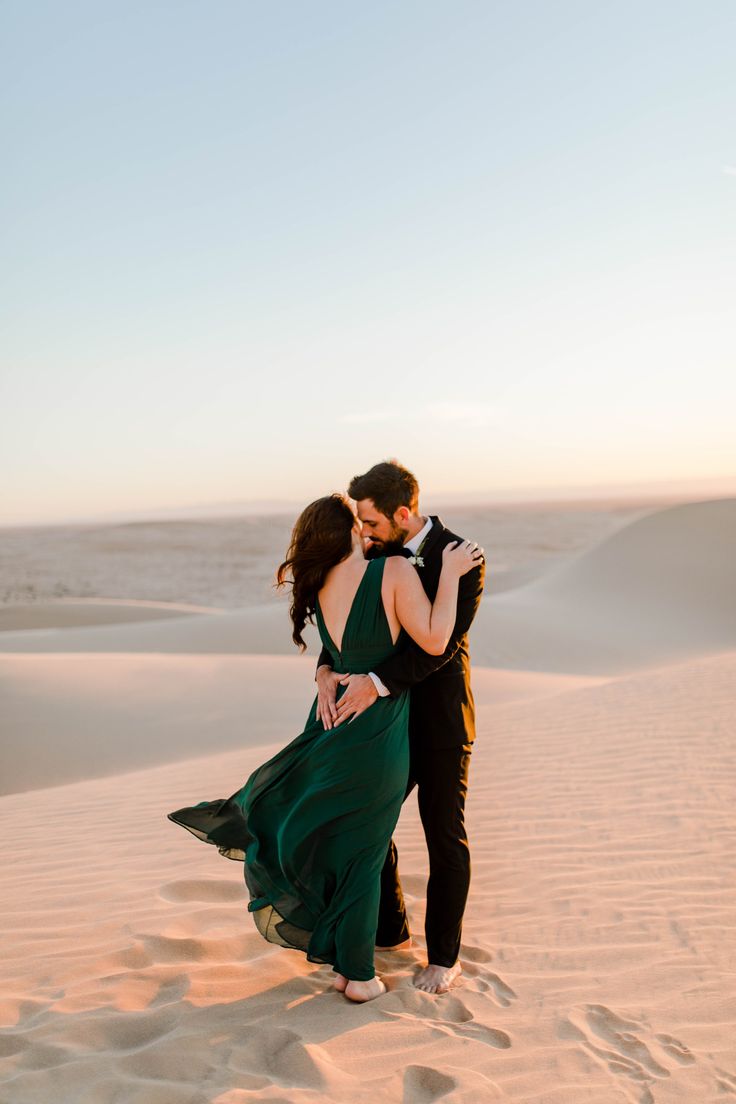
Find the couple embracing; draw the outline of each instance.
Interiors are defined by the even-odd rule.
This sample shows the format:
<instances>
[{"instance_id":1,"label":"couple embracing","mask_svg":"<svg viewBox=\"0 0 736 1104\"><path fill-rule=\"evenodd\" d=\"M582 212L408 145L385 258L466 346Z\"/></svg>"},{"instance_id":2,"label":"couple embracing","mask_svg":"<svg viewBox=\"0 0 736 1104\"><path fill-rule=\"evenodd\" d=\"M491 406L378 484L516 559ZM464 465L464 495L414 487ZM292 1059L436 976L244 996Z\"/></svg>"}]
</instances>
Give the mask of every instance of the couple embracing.
<instances>
[{"instance_id":1,"label":"couple embracing","mask_svg":"<svg viewBox=\"0 0 736 1104\"><path fill-rule=\"evenodd\" d=\"M416 785L430 864L425 928L429 961L413 982L426 992L445 992L458 976L461 926L469 886L470 862L463 811L474 726L467 634L481 598L484 580L483 550L449 532L439 518L420 515L417 479L397 462L382 462L351 481L347 498L336 493L309 504L296 521L286 559L278 568L277 582L292 584L290 611L294 642L303 650L306 621L316 621L322 645L316 676L318 691L302 733L256 770L233 796L177 810L168 817L231 858L243 860L251 914L265 940L305 952L309 961L330 964L337 976L333 986L355 1002L369 1001L386 990L374 966L374 949L399 950L411 944L392 835L404 799Z\"/></svg>"}]
</instances>

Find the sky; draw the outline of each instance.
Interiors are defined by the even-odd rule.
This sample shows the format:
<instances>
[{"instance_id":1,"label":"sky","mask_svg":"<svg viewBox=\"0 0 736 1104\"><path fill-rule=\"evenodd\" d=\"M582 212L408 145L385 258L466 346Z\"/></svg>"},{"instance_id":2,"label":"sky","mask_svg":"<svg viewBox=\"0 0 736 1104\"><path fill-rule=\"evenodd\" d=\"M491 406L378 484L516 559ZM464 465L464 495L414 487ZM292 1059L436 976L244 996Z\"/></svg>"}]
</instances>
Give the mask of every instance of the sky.
<instances>
[{"instance_id":1,"label":"sky","mask_svg":"<svg viewBox=\"0 0 736 1104\"><path fill-rule=\"evenodd\" d=\"M0 462L4 473L0 522L32 523L230 502L307 501L336 489L379 460L395 456L415 472L425 495L487 498L597 486L736 482L736 279L735 6L731 0L468 2L198 2L16 2L2 4L1 131L6 163L0 181L3 238Z\"/></svg>"}]
</instances>

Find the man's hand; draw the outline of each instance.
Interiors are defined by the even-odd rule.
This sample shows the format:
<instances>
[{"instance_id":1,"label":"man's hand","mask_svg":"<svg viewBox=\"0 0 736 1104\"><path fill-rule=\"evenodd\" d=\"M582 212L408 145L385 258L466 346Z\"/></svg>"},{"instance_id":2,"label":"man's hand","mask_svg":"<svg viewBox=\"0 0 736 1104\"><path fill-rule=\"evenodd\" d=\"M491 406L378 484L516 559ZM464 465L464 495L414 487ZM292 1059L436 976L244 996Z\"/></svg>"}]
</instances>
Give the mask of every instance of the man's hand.
<instances>
[{"instance_id":1,"label":"man's hand","mask_svg":"<svg viewBox=\"0 0 736 1104\"><path fill-rule=\"evenodd\" d=\"M331 730L337 720L336 698L337 688L342 676L335 672L328 665L322 665L317 669L316 678L318 693L316 719L322 721L325 730Z\"/></svg>"},{"instance_id":2,"label":"man's hand","mask_svg":"<svg viewBox=\"0 0 736 1104\"><path fill-rule=\"evenodd\" d=\"M340 684L347 686L347 690L341 698L336 708L337 716L335 727L349 719L353 719L369 708L377 699L379 695L375 685L369 675L359 674L348 674L337 678Z\"/></svg>"}]
</instances>

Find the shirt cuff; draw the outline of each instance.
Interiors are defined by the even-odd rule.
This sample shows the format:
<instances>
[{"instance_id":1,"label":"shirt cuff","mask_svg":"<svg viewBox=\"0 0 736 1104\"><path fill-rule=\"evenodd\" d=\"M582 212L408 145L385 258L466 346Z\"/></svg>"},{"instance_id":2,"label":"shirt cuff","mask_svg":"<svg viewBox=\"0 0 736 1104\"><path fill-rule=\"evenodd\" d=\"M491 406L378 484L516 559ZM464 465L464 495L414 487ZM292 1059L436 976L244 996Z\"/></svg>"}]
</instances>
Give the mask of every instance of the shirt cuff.
<instances>
[{"instance_id":1,"label":"shirt cuff","mask_svg":"<svg viewBox=\"0 0 736 1104\"><path fill-rule=\"evenodd\" d=\"M369 671L369 676L373 682L379 696L380 697L385 697L390 696L390 692L375 673Z\"/></svg>"}]
</instances>

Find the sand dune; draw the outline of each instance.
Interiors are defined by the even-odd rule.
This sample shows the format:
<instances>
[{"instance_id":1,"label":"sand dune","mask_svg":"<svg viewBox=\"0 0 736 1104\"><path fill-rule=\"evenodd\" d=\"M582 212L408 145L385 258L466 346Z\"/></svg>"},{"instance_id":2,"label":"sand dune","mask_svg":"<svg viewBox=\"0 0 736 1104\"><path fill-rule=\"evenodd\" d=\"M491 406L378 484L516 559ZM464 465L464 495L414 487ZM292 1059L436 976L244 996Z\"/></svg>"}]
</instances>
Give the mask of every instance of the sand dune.
<instances>
[{"instance_id":1,"label":"sand dune","mask_svg":"<svg viewBox=\"0 0 736 1104\"><path fill-rule=\"evenodd\" d=\"M0 632L18 630L66 629L90 625L108 624L154 620L196 613L219 613L219 609L180 603L169 603L139 600L76 598L0 607Z\"/></svg>"},{"instance_id":2,"label":"sand dune","mask_svg":"<svg viewBox=\"0 0 736 1104\"><path fill-rule=\"evenodd\" d=\"M736 498L682 505L656 511L627 525L595 547L519 589L500 594L482 604L473 633L473 657L478 664L550 671L601 674L616 673L736 647Z\"/></svg>"},{"instance_id":3,"label":"sand dune","mask_svg":"<svg viewBox=\"0 0 736 1104\"><path fill-rule=\"evenodd\" d=\"M305 718L314 693L314 666L297 658L217 655L73 654L0 656L0 689L4 703L4 738L0 755L0 792L34 789L238 747L252 747L297 735L296 718Z\"/></svg>"},{"instance_id":4,"label":"sand dune","mask_svg":"<svg viewBox=\"0 0 736 1104\"><path fill-rule=\"evenodd\" d=\"M8 845L0 857L4 889L0 1100L20 1104L57 1100L96 1104L238 1104L248 1101L506 1101L545 1104L704 1104L736 1095L736 1059L732 1039L733 914L736 892L732 799L736 775L733 727L736 702L736 652L591 684L586 681L536 698L482 699L483 718L472 766L469 817L475 871L463 945L464 982L438 999L414 990L410 980L421 959L425 856L416 809L408 803L397 836L416 944L412 951L378 956L390 992L365 1007L352 1006L329 988L330 971L260 940L245 910L241 869L165 821L165 812L179 804L228 792L266 753L252 748L0 799L0 824Z\"/></svg>"},{"instance_id":5,"label":"sand dune","mask_svg":"<svg viewBox=\"0 0 736 1104\"><path fill-rule=\"evenodd\" d=\"M4 705L4 738L0 751L0 794L44 787L235 748L250 748L296 736L315 695L313 658L276 656L191 655L71 653L44 655L24 654L0 656L0 691ZM591 680L522 672L495 672L478 669L474 681L478 703L545 696Z\"/></svg>"},{"instance_id":6,"label":"sand dune","mask_svg":"<svg viewBox=\"0 0 736 1104\"><path fill-rule=\"evenodd\" d=\"M472 630L471 643L474 662L482 666L604 676L736 647L736 574L733 564L736 541L736 499L724 499L659 509L626 525L592 549L513 590L485 596ZM0 652L118 652L294 654L284 599L266 605L240 610L113 624L88 625L0 633ZM311 653L317 652L317 639L314 629L307 630Z\"/></svg>"},{"instance_id":7,"label":"sand dune","mask_svg":"<svg viewBox=\"0 0 736 1104\"><path fill-rule=\"evenodd\" d=\"M0 652L144 652L207 654L268 654L295 655L297 650L292 641L287 605L283 600L275 600L270 604L241 610L192 615L179 614L163 619L144 619L139 616L127 623L107 623L92 625L67 624L63 627L9 631L0 633ZM304 635L310 642L311 650L316 651L317 631L309 625Z\"/></svg>"},{"instance_id":8,"label":"sand dune","mask_svg":"<svg viewBox=\"0 0 736 1104\"><path fill-rule=\"evenodd\" d=\"M484 599L472 635L479 736L472 760L468 808L474 873L462 948L463 984L435 998L415 990L411 980L422 961L426 851L413 797L396 832L416 947L376 958L390 991L365 1007L352 1006L330 988L330 971L262 941L245 909L242 869L165 820L172 807L233 792L257 764L298 731L313 695L314 654L299 658L290 642L285 603L228 611L177 603L73 600L7 611L0 639L4 742L0 801L3 961L0 971L0 1104L216 1104L338 1102L500 1101L519 1104L707 1104L736 1097L732 918L736 902L733 796L736 779L736 593L733 566L736 499L653 510L577 556Z\"/></svg>"}]
</instances>

